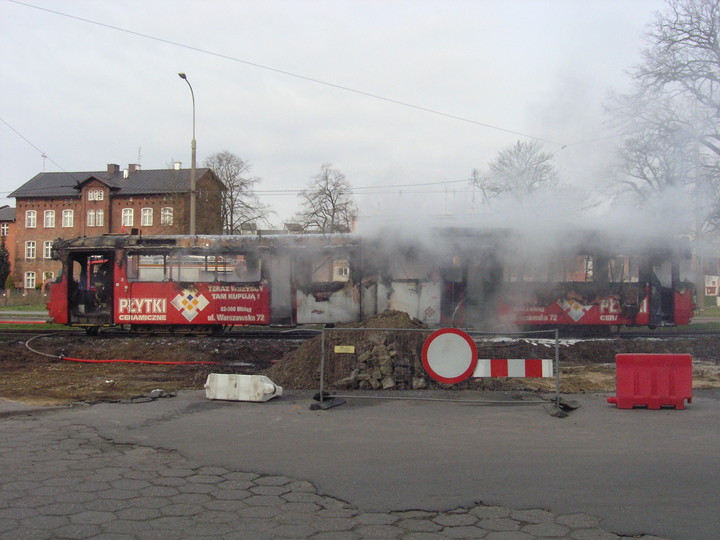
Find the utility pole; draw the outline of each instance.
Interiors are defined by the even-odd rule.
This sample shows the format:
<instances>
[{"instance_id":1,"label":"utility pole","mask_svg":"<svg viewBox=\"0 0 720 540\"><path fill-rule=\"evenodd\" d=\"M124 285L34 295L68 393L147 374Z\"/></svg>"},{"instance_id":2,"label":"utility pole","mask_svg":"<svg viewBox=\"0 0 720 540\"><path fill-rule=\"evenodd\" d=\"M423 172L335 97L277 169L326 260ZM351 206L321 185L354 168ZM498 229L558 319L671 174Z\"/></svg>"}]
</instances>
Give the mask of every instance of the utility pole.
<instances>
[{"instance_id":1,"label":"utility pole","mask_svg":"<svg viewBox=\"0 0 720 540\"><path fill-rule=\"evenodd\" d=\"M183 72L178 73L179 77L186 81L191 91L193 118L193 132L191 146L191 166L190 189L190 221L189 234L194 236L196 232L196 149L195 126L195 101L193 89L185 73Z\"/></svg>"}]
</instances>

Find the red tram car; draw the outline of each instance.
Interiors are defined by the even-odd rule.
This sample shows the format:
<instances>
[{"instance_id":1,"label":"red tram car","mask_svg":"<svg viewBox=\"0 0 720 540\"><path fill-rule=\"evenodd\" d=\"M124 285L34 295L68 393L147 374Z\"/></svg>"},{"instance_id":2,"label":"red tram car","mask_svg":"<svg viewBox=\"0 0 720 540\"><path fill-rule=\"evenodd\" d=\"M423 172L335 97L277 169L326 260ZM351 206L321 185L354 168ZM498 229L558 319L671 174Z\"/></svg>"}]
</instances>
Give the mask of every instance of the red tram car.
<instances>
[{"instance_id":1,"label":"red tram car","mask_svg":"<svg viewBox=\"0 0 720 540\"><path fill-rule=\"evenodd\" d=\"M61 275L50 287L49 312L53 322L86 328L89 334L107 326L126 326L136 330L218 331L234 325L292 325L354 322L387 309L401 310L431 326L471 326L487 328L500 324L563 327L657 326L689 324L693 311L693 287L679 277L682 264L690 252L668 244L611 242L594 234L564 241L562 249L539 250L527 248L512 233L466 231L445 229L419 243L387 234L370 239L352 235L185 236L108 235L55 241L52 255L63 263Z\"/></svg>"}]
</instances>

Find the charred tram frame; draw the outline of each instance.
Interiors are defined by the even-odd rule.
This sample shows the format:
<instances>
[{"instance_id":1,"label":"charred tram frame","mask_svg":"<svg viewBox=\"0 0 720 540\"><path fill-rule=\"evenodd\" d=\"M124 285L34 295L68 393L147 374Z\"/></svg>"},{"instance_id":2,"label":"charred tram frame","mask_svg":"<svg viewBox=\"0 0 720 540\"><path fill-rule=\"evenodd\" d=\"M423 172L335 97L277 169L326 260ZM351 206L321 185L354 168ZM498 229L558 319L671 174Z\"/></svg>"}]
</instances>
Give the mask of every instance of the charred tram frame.
<instances>
[{"instance_id":1,"label":"charred tram frame","mask_svg":"<svg viewBox=\"0 0 720 540\"><path fill-rule=\"evenodd\" d=\"M387 309L400 309L432 326L487 326L500 323L534 327L603 327L627 325L660 326L689 324L694 309L692 284L680 279L681 268L690 258L689 248L664 241L620 242L592 232L565 237L554 250L540 250L508 230L491 232L445 229L421 240L401 238L390 232L371 240L353 235L176 236L109 235L55 241L52 257L62 262L62 273L50 287L49 312L53 322L86 328L91 334L106 326L127 326L135 330L218 331L236 325L292 325L354 322Z\"/></svg>"}]
</instances>

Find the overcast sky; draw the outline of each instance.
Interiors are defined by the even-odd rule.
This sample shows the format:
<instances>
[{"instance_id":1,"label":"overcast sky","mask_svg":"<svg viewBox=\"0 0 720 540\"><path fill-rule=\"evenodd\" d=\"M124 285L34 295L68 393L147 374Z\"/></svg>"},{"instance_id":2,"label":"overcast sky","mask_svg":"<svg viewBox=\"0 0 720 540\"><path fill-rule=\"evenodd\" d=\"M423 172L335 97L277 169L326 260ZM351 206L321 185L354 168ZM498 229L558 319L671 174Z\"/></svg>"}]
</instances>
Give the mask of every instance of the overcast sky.
<instances>
[{"instance_id":1,"label":"overcast sky","mask_svg":"<svg viewBox=\"0 0 720 540\"><path fill-rule=\"evenodd\" d=\"M644 33L655 12L664 9L663 0L286 1L98 0L0 0L0 160L0 198L42 171L103 171L108 163L140 163L143 169L167 168L176 160L189 168L192 131L192 103L189 88L176 74L186 72L195 92L198 164L214 152L227 150L252 163L262 200L278 211L272 220L279 225L298 209L297 195L326 161L342 171L356 189L361 215L374 215L409 205L417 214L446 212L473 197L465 181L474 168L483 170L500 150L529 135L555 154L562 177L582 190L592 190L603 179L610 141L588 142L612 135L602 110L609 89L627 90L630 83L625 71L640 60Z\"/></svg>"}]
</instances>

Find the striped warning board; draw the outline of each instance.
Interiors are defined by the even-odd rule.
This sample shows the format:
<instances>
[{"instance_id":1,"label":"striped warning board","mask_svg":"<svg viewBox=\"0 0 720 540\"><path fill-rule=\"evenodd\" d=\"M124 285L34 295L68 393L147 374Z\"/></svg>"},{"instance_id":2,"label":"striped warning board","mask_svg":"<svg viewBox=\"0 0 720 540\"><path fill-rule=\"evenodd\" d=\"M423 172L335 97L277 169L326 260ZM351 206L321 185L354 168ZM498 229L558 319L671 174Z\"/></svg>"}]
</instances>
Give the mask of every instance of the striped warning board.
<instances>
[{"instance_id":1,"label":"striped warning board","mask_svg":"<svg viewBox=\"0 0 720 540\"><path fill-rule=\"evenodd\" d=\"M480 378L501 377L546 378L553 377L553 361L546 359L478 359L473 377Z\"/></svg>"}]
</instances>

